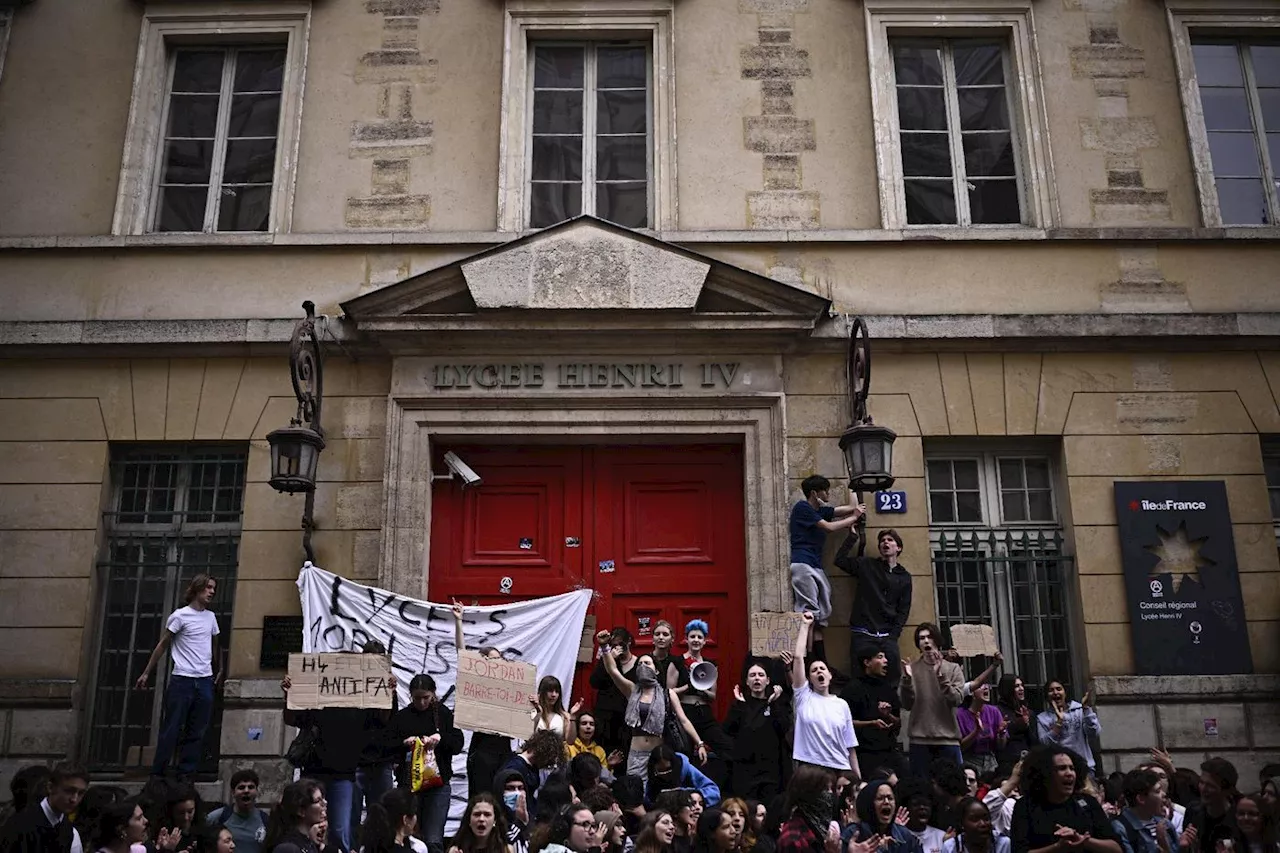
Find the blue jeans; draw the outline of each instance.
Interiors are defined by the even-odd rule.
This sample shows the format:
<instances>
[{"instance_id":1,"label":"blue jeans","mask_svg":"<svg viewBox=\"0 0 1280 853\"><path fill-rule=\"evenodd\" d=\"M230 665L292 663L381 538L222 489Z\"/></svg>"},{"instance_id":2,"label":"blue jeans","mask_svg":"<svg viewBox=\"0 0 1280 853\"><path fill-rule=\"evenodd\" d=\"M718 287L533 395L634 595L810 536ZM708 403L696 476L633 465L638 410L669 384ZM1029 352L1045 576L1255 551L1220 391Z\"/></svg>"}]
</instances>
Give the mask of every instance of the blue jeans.
<instances>
[{"instance_id":1,"label":"blue jeans","mask_svg":"<svg viewBox=\"0 0 1280 853\"><path fill-rule=\"evenodd\" d=\"M363 825L362 811L375 802L380 802L384 794L394 787L394 777L390 763L358 767L356 775L356 792L352 804L351 827Z\"/></svg>"},{"instance_id":2,"label":"blue jeans","mask_svg":"<svg viewBox=\"0 0 1280 853\"><path fill-rule=\"evenodd\" d=\"M418 833L426 844L430 853L444 853L444 828L448 815L451 798L451 784L447 780L443 786L417 792L415 796L418 808Z\"/></svg>"},{"instance_id":3,"label":"blue jeans","mask_svg":"<svg viewBox=\"0 0 1280 853\"><path fill-rule=\"evenodd\" d=\"M351 850L352 825L351 820L352 806L355 788L355 780L349 775L329 775L321 773L314 773L309 776L324 784L329 826L328 833L329 841L345 851Z\"/></svg>"},{"instance_id":4,"label":"blue jeans","mask_svg":"<svg viewBox=\"0 0 1280 853\"><path fill-rule=\"evenodd\" d=\"M963 759L961 750L958 745L935 745L911 744L909 748L909 759L911 775L926 778L930 778L929 765L934 759L944 758L950 760L958 767L962 765Z\"/></svg>"},{"instance_id":5,"label":"blue jeans","mask_svg":"<svg viewBox=\"0 0 1280 853\"><path fill-rule=\"evenodd\" d=\"M211 719L214 697L213 676L191 677L171 675L165 698L165 719L157 744L152 771L155 776L163 776L175 750L179 750L178 770L181 775L191 775L198 769L202 756L203 741Z\"/></svg>"}]
</instances>

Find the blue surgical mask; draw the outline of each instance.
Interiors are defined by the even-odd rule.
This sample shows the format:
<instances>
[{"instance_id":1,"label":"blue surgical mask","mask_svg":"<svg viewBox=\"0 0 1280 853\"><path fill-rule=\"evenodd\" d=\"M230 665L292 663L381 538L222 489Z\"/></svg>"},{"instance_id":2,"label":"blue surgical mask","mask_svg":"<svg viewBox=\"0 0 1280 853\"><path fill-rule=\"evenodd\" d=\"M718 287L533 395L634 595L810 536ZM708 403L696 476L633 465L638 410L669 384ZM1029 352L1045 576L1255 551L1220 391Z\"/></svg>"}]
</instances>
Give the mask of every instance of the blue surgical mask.
<instances>
[{"instance_id":1,"label":"blue surgical mask","mask_svg":"<svg viewBox=\"0 0 1280 853\"><path fill-rule=\"evenodd\" d=\"M503 802L507 809L514 811L517 804L520 792L518 791L504 791L503 796Z\"/></svg>"}]
</instances>

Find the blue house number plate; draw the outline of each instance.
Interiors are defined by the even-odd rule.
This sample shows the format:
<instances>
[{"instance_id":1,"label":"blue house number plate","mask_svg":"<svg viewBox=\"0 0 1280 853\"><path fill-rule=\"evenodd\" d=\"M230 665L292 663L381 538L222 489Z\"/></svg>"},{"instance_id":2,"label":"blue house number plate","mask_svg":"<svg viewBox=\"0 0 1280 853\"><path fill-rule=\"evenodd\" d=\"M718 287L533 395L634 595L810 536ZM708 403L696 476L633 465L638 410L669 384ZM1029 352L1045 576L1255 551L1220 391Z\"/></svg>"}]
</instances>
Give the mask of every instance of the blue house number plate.
<instances>
[{"instance_id":1,"label":"blue house number plate","mask_svg":"<svg viewBox=\"0 0 1280 853\"><path fill-rule=\"evenodd\" d=\"M875 494L875 508L878 513L905 513L907 509L906 491L882 491Z\"/></svg>"}]
</instances>

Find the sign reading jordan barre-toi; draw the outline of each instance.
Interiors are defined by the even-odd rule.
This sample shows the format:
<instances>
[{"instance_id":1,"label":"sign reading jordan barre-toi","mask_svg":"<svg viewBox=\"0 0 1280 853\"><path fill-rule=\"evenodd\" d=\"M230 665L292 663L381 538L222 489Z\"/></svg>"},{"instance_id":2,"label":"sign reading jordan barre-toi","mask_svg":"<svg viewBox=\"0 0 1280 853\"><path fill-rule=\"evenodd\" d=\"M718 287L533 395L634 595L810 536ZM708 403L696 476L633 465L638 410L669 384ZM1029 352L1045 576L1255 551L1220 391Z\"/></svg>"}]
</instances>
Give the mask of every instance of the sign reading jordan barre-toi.
<instances>
[{"instance_id":1,"label":"sign reading jordan barre-toi","mask_svg":"<svg viewBox=\"0 0 1280 853\"><path fill-rule=\"evenodd\" d=\"M1253 671L1225 484L1221 481L1182 481L1174 482L1115 482L1115 500L1137 675L1176 675L1247 674Z\"/></svg>"}]
</instances>

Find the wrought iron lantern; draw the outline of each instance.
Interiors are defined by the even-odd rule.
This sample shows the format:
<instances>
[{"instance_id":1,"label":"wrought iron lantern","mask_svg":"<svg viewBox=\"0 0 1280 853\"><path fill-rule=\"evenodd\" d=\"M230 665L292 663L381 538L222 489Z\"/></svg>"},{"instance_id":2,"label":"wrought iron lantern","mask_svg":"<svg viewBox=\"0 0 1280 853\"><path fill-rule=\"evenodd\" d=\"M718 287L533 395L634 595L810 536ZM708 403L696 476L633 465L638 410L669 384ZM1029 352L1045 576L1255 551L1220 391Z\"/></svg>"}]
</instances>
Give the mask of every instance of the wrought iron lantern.
<instances>
[{"instance_id":1,"label":"wrought iron lantern","mask_svg":"<svg viewBox=\"0 0 1280 853\"><path fill-rule=\"evenodd\" d=\"M854 318L851 328L848 367L851 424L840 437L839 446L844 456L850 480L850 489L858 493L882 491L891 487L895 479L892 473L892 452L896 433L889 428L875 425L867 410L871 373L870 347L865 322L860 318Z\"/></svg>"},{"instance_id":2,"label":"wrought iron lantern","mask_svg":"<svg viewBox=\"0 0 1280 853\"><path fill-rule=\"evenodd\" d=\"M302 304L306 316L297 323L291 340L290 355L291 378L298 404L297 412L289 427L274 430L266 436L270 447L271 465L270 485L279 492L293 494L301 492L307 494L302 525L304 532L303 543L308 559L313 559L310 539L313 528L314 495L319 457L325 446L321 415L323 368L320 347L315 328L314 303L308 300Z\"/></svg>"}]
</instances>

